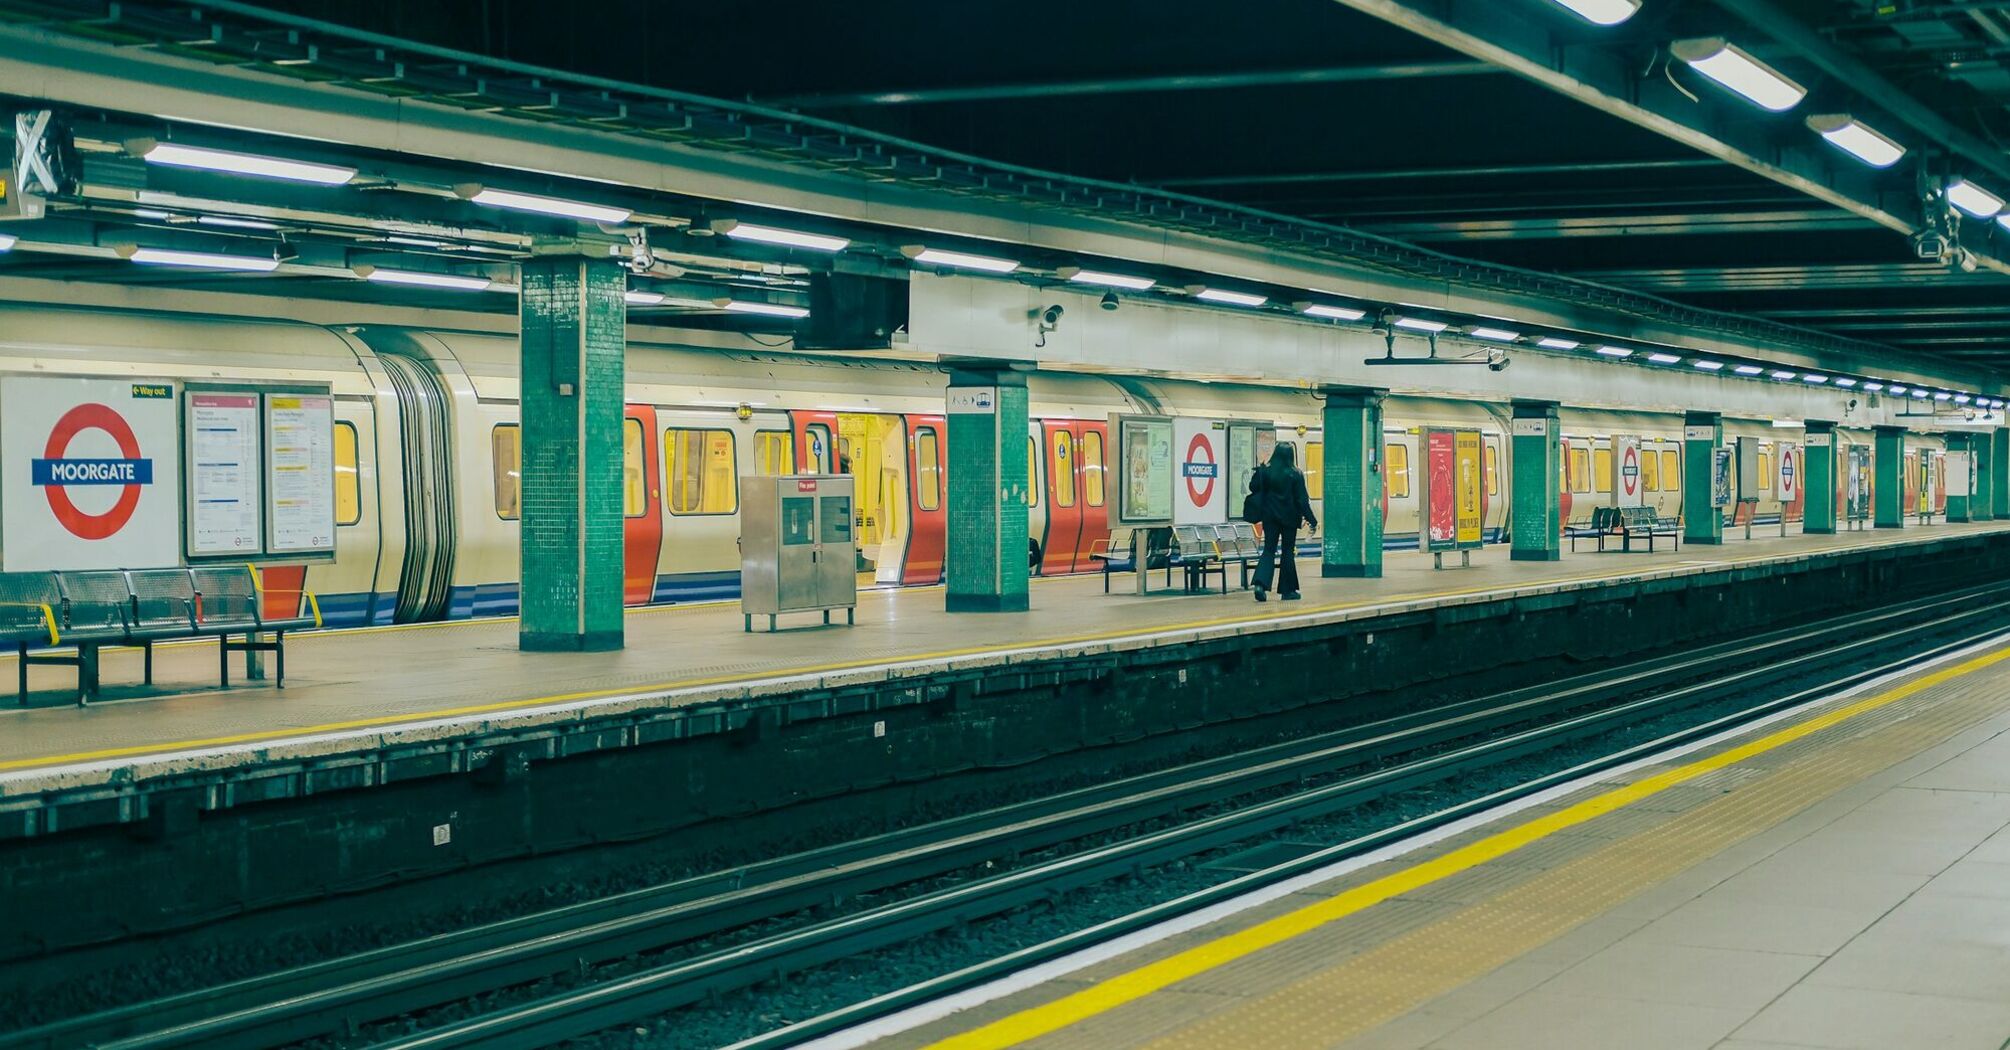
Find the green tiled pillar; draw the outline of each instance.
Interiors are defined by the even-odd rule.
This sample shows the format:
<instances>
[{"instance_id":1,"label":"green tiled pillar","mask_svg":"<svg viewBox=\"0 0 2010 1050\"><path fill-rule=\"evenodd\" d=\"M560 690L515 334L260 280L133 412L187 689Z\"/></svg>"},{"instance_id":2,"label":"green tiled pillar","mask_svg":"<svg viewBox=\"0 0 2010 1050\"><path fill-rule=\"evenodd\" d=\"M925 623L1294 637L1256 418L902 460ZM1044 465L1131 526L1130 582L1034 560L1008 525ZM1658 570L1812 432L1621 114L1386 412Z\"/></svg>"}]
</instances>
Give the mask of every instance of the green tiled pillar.
<instances>
[{"instance_id":1,"label":"green tiled pillar","mask_svg":"<svg viewBox=\"0 0 2010 1050\"><path fill-rule=\"evenodd\" d=\"M2010 519L2010 429L1998 428L1988 432L1992 448L1990 460L1991 478L1991 492L1994 505L1994 517L1998 519Z\"/></svg>"},{"instance_id":2,"label":"green tiled pillar","mask_svg":"<svg viewBox=\"0 0 2010 1050\"><path fill-rule=\"evenodd\" d=\"M1906 431L1902 426L1879 425L1874 428L1873 465L1873 527L1878 528L1903 528L1905 523L1904 492L1904 438Z\"/></svg>"},{"instance_id":3,"label":"green tiled pillar","mask_svg":"<svg viewBox=\"0 0 2010 1050\"><path fill-rule=\"evenodd\" d=\"M1945 511L1945 520L1950 523L1964 523L1972 520L1971 509L1972 495L1955 495L1951 485ZM1969 449L1969 434L1956 432L1945 435L1945 448L1948 453L1967 453Z\"/></svg>"},{"instance_id":4,"label":"green tiled pillar","mask_svg":"<svg viewBox=\"0 0 2010 1050\"><path fill-rule=\"evenodd\" d=\"M1807 419L1805 423L1805 447L1803 455L1804 534L1827 535L1837 533L1836 509L1837 505L1835 427L1834 421Z\"/></svg>"},{"instance_id":5,"label":"green tiled pillar","mask_svg":"<svg viewBox=\"0 0 2010 1050\"><path fill-rule=\"evenodd\" d=\"M1382 576L1384 523L1383 501L1386 479L1383 457L1383 405L1386 389L1328 388L1323 415L1324 454L1321 523L1322 535L1322 577L1376 578Z\"/></svg>"},{"instance_id":6,"label":"green tiled pillar","mask_svg":"<svg viewBox=\"0 0 2010 1050\"><path fill-rule=\"evenodd\" d=\"M623 443L626 274L616 262L557 256L536 259L521 266L521 390L520 649L550 651L596 651L618 649L623 645Z\"/></svg>"},{"instance_id":7,"label":"green tiled pillar","mask_svg":"<svg viewBox=\"0 0 2010 1050\"><path fill-rule=\"evenodd\" d=\"M1722 426L1720 413L1691 411L1685 414L1683 487L1682 496L1684 541L1697 544L1718 545L1723 543L1723 509L1712 502L1714 465L1716 450L1722 443Z\"/></svg>"},{"instance_id":8,"label":"green tiled pillar","mask_svg":"<svg viewBox=\"0 0 2010 1050\"><path fill-rule=\"evenodd\" d=\"M1557 401L1516 401L1512 403L1510 517L1511 561L1554 561L1561 560L1560 432Z\"/></svg>"},{"instance_id":9,"label":"green tiled pillar","mask_svg":"<svg viewBox=\"0 0 2010 1050\"><path fill-rule=\"evenodd\" d=\"M948 531L946 553L946 611L1023 611L1029 608L1028 493L1028 395L1024 374L1003 367L952 367L947 399L948 457Z\"/></svg>"},{"instance_id":10,"label":"green tiled pillar","mask_svg":"<svg viewBox=\"0 0 2010 1050\"><path fill-rule=\"evenodd\" d=\"M1974 460L1974 497L1970 502L1970 518L1974 521L1990 521L1997 517L1995 506L1993 468L1994 464L1994 444L1992 432L1986 430L1973 432L1970 438L1970 450Z\"/></svg>"}]
</instances>

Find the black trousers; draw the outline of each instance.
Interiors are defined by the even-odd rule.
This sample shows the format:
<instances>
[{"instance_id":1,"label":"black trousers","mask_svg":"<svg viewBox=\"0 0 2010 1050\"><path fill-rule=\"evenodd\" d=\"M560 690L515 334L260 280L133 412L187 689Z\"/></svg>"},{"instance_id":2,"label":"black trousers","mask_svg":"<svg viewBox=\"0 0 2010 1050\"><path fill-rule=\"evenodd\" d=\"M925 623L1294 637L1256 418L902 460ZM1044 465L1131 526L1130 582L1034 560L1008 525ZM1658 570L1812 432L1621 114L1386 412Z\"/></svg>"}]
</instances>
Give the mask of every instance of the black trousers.
<instances>
[{"instance_id":1,"label":"black trousers","mask_svg":"<svg viewBox=\"0 0 2010 1050\"><path fill-rule=\"evenodd\" d=\"M1287 593L1299 591L1299 580L1295 562L1297 527L1276 528L1266 523L1264 530L1264 545L1256 570L1254 583L1260 589L1270 590L1274 567L1281 561L1281 575L1277 590Z\"/></svg>"}]
</instances>

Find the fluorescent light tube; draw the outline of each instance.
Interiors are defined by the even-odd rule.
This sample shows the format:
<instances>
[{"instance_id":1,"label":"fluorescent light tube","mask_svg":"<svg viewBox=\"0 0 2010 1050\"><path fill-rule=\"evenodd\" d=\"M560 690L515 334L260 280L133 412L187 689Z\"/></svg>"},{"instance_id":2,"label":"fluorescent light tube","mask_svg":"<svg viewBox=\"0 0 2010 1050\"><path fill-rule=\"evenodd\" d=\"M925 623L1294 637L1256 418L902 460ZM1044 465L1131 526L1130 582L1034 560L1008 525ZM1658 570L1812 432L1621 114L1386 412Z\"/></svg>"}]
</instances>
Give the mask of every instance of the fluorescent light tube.
<instances>
[{"instance_id":1,"label":"fluorescent light tube","mask_svg":"<svg viewBox=\"0 0 2010 1050\"><path fill-rule=\"evenodd\" d=\"M1678 355L1657 352L1649 354L1647 359L1651 362L1659 364L1672 364L1681 362L1681 357Z\"/></svg>"},{"instance_id":2,"label":"fluorescent light tube","mask_svg":"<svg viewBox=\"0 0 2010 1050\"><path fill-rule=\"evenodd\" d=\"M269 257L243 256L147 248L135 248L127 257L135 263L209 269L269 272L276 270L279 264L276 259Z\"/></svg>"},{"instance_id":3,"label":"fluorescent light tube","mask_svg":"<svg viewBox=\"0 0 2010 1050\"><path fill-rule=\"evenodd\" d=\"M1834 380L1834 386L1847 388L1856 386L1858 381L1852 378L1844 377L1839 377Z\"/></svg>"},{"instance_id":4,"label":"fluorescent light tube","mask_svg":"<svg viewBox=\"0 0 2010 1050\"><path fill-rule=\"evenodd\" d=\"M1020 267L1019 261L944 250L932 249L915 245L901 247L901 253L917 263L1003 274L1015 271Z\"/></svg>"},{"instance_id":5,"label":"fluorescent light tube","mask_svg":"<svg viewBox=\"0 0 2010 1050\"><path fill-rule=\"evenodd\" d=\"M1578 348L1581 344L1575 341L1553 337L1546 337L1538 341L1537 345L1543 348L1562 350L1570 350Z\"/></svg>"},{"instance_id":6,"label":"fluorescent light tube","mask_svg":"<svg viewBox=\"0 0 2010 1050\"><path fill-rule=\"evenodd\" d=\"M1884 384L1874 381L1867 381L1862 384L1862 388L1868 392L1878 392L1884 390Z\"/></svg>"},{"instance_id":7,"label":"fluorescent light tube","mask_svg":"<svg viewBox=\"0 0 2010 1050\"><path fill-rule=\"evenodd\" d=\"M631 210L524 193L492 189L476 186L455 187L458 194L476 204L605 224L618 224L627 221L633 214Z\"/></svg>"},{"instance_id":8,"label":"fluorescent light tube","mask_svg":"<svg viewBox=\"0 0 2010 1050\"><path fill-rule=\"evenodd\" d=\"M1618 25L1632 18L1641 7L1641 0L1553 0L1558 4L1594 24L1604 26Z\"/></svg>"},{"instance_id":9,"label":"fluorescent light tube","mask_svg":"<svg viewBox=\"0 0 2010 1050\"><path fill-rule=\"evenodd\" d=\"M1210 288L1204 288L1195 294L1195 298L1206 301L1248 307L1259 307L1267 302L1267 296Z\"/></svg>"},{"instance_id":10,"label":"fluorescent light tube","mask_svg":"<svg viewBox=\"0 0 2010 1050\"><path fill-rule=\"evenodd\" d=\"M149 208L137 208L131 214L136 218L151 220L166 220L172 218L172 213L166 210Z\"/></svg>"},{"instance_id":11,"label":"fluorescent light tube","mask_svg":"<svg viewBox=\"0 0 2010 1050\"><path fill-rule=\"evenodd\" d=\"M1762 367L1754 365L1739 365L1734 368L1735 374L1750 376L1759 374L1765 370Z\"/></svg>"},{"instance_id":12,"label":"fluorescent light tube","mask_svg":"<svg viewBox=\"0 0 2010 1050\"><path fill-rule=\"evenodd\" d=\"M1796 378L1797 373L1787 370L1775 370L1770 373L1771 378L1782 381L1787 381Z\"/></svg>"},{"instance_id":13,"label":"fluorescent light tube","mask_svg":"<svg viewBox=\"0 0 2010 1050\"><path fill-rule=\"evenodd\" d=\"M1908 391L1908 387L1901 385L1893 384L1888 388L1888 392L1894 395L1905 395Z\"/></svg>"},{"instance_id":14,"label":"fluorescent light tube","mask_svg":"<svg viewBox=\"0 0 2010 1050\"><path fill-rule=\"evenodd\" d=\"M1918 399L1924 399L1928 397L1928 392L1922 389L1914 388L1911 392L1911 397Z\"/></svg>"},{"instance_id":15,"label":"fluorescent light tube","mask_svg":"<svg viewBox=\"0 0 2010 1050\"><path fill-rule=\"evenodd\" d=\"M1793 108L1806 96L1805 88L1721 37L1676 40L1671 46L1672 53L1703 75L1767 110L1781 112Z\"/></svg>"},{"instance_id":16,"label":"fluorescent light tube","mask_svg":"<svg viewBox=\"0 0 2010 1050\"><path fill-rule=\"evenodd\" d=\"M248 176L327 185L340 185L351 181L357 174L357 168L304 162L147 140L137 140L128 146L150 163Z\"/></svg>"},{"instance_id":17,"label":"fluorescent light tube","mask_svg":"<svg viewBox=\"0 0 2010 1050\"><path fill-rule=\"evenodd\" d=\"M1852 117L1842 114L1828 114L1808 117L1806 124L1834 146L1876 168L1887 168L1898 162L1907 152L1905 147Z\"/></svg>"},{"instance_id":18,"label":"fluorescent light tube","mask_svg":"<svg viewBox=\"0 0 2010 1050\"><path fill-rule=\"evenodd\" d=\"M16 236L7 234L0 234L0 252L10 251L19 242Z\"/></svg>"},{"instance_id":19,"label":"fluorescent light tube","mask_svg":"<svg viewBox=\"0 0 2010 1050\"><path fill-rule=\"evenodd\" d=\"M1601 346L1596 349L1597 354L1619 358L1626 358L1632 356L1634 352L1630 349L1611 346Z\"/></svg>"},{"instance_id":20,"label":"fluorescent light tube","mask_svg":"<svg viewBox=\"0 0 2010 1050\"><path fill-rule=\"evenodd\" d=\"M1771 422L1771 426L1775 428L1796 429L1801 429L1805 427L1805 421L1797 419L1775 419Z\"/></svg>"},{"instance_id":21,"label":"fluorescent light tube","mask_svg":"<svg viewBox=\"0 0 2010 1050\"><path fill-rule=\"evenodd\" d=\"M729 312L797 319L807 317L811 313L808 309L789 305L747 301L727 301L722 308Z\"/></svg>"},{"instance_id":22,"label":"fluorescent light tube","mask_svg":"<svg viewBox=\"0 0 2010 1050\"><path fill-rule=\"evenodd\" d=\"M1989 218L2002 212L2005 203L2004 199L1966 179L1957 179L1947 184L1946 191L1947 200L1968 214L1977 218Z\"/></svg>"},{"instance_id":23,"label":"fluorescent light tube","mask_svg":"<svg viewBox=\"0 0 2010 1050\"><path fill-rule=\"evenodd\" d=\"M1469 330L1468 334L1472 337L1487 340L1503 342L1511 342L1519 338L1520 333L1509 330L1486 327L1476 327Z\"/></svg>"},{"instance_id":24,"label":"fluorescent light tube","mask_svg":"<svg viewBox=\"0 0 2010 1050\"><path fill-rule=\"evenodd\" d=\"M1449 327L1447 323L1425 319L1400 317L1393 322L1396 327L1435 334L1443 331Z\"/></svg>"},{"instance_id":25,"label":"fluorescent light tube","mask_svg":"<svg viewBox=\"0 0 2010 1050\"><path fill-rule=\"evenodd\" d=\"M1949 392L1941 391L1932 394L1932 398L1937 401L1947 401L1951 399L1953 395Z\"/></svg>"},{"instance_id":26,"label":"fluorescent light tube","mask_svg":"<svg viewBox=\"0 0 2010 1050\"><path fill-rule=\"evenodd\" d=\"M666 298L665 294L653 292L633 290L628 290L624 295L625 302L630 305L641 306L653 306L662 304Z\"/></svg>"},{"instance_id":27,"label":"fluorescent light tube","mask_svg":"<svg viewBox=\"0 0 2010 1050\"><path fill-rule=\"evenodd\" d=\"M745 223L734 220L719 220L710 224L713 231L734 239L827 252L836 252L845 249L851 243L847 238L803 232Z\"/></svg>"},{"instance_id":28,"label":"fluorescent light tube","mask_svg":"<svg viewBox=\"0 0 2010 1050\"><path fill-rule=\"evenodd\" d=\"M1972 399L1969 395L1961 394L1963 395L1955 395L1952 400L1957 404L1969 404Z\"/></svg>"},{"instance_id":29,"label":"fluorescent light tube","mask_svg":"<svg viewBox=\"0 0 2010 1050\"><path fill-rule=\"evenodd\" d=\"M1811 384L1824 384L1829 381L1829 377L1825 375L1811 374L1806 374L1801 377L1803 382Z\"/></svg>"},{"instance_id":30,"label":"fluorescent light tube","mask_svg":"<svg viewBox=\"0 0 2010 1050\"><path fill-rule=\"evenodd\" d=\"M1365 311L1357 309L1321 304L1307 304L1300 311L1309 316L1346 321L1358 321L1364 319L1366 315Z\"/></svg>"},{"instance_id":31,"label":"fluorescent light tube","mask_svg":"<svg viewBox=\"0 0 2010 1050\"><path fill-rule=\"evenodd\" d=\"M1136 291L1150 290L1156 283L1153 279L1133 276L1086 270L1077 269L1062 275L1071 282L1099 286L1120 288Z\"/></svg>"},{"instance_id":32,"label":"fluorescent light tube","mask_svg":"<svg viewBox=\"0 0 2010 1050\"><path fill-rule=\"evenodd\" d=\"M1725 367L1723 362L1711 360L1698 360L1693 363L1694 368L1709 371L1719 371Z\"/></svg>"},{"instance_id":33,"label":"fluorescent light tube","mask_svg":"<svg viewBox=\"0 0 2010 1050\"><path fill-rule=\"evenodd\" d=\"M279 230L278 224L267 221L226 216L201 216L196 219L198 224L215 227L236 228L263 230Z\"/></svg>"},{"instance_id":34,"label":"fluorescent light tube","mask_svg":"<svg viewBox=\"0 0 2010 1050\"><path fill-rule=\"evenodd\" d=\"M486 291L495 283L488 278L417 271L407 271L387 269L367 265L355 267L354 272L371 282L436 288L465 291Z\"/></svg>"}]
</instances>

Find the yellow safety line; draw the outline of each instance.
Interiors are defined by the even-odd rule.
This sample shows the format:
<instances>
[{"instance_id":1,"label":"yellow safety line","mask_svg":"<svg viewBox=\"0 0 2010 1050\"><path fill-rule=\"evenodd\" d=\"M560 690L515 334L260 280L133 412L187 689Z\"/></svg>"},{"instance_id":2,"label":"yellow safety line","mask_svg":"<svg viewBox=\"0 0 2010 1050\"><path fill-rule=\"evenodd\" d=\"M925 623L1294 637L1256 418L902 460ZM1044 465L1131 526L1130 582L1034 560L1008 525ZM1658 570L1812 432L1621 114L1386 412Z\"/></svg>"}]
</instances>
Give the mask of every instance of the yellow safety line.
<instances>
[{"instance_id":1,"label":"yellow safety line","mask_svg":"<svg viewBox=\"0 0 2010 1050\"><path fill-rule=\"evenodd\" d=\"M112 748L68 754L0 761L0 771L87 762L143 754L178 751L412 723L469 715L494 713L619 696L695 688L728 683L751 682L893 664L904 664L959 657L1233 625L1261 624L1271 621L1432 598L1449 598L1503 590L1499 583L1451 591L1416 592L1344 603L1305 607L1266 615L1244 615L1161 625L1143 625L1089 634L935 651L892 657L881 656L798 667L781 667L751 675L740 673L579 692L437 710L381 716L293 728ZM1556 578L1542 581L1543 586L1637 577L1637 571Z\"/></svg>"},{"instance_id":2,"label":"yellow safety line","mask_svg":"<svg viewBox=\"0 0 2010 1050\"><path fill-rule=\"evenodd\" d=\"M2010 659L2010 648L2001 648L1702 759L1658 773L1492 835L1445 854L1111 978L1064 997L931 1044L927 1050L973 1050L1016 1045L1065 1028L1376 905L1512 853L1538 841L1717 770L1723 769L1941 684Z\"/></svg>"}]
</instances>

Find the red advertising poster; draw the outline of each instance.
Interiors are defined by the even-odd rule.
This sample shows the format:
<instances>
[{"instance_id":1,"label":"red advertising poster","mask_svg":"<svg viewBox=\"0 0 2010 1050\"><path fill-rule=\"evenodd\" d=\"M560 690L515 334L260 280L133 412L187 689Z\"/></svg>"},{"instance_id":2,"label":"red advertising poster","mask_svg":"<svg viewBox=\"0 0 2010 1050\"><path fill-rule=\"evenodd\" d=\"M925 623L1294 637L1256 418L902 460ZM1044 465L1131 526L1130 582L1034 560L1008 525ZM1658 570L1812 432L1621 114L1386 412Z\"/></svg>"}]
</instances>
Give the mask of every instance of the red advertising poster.
<instances>
[{"instance_id":1,"label":"red advertising poster","mask_svg":"<svg viewBox=\"0 0 2010 1050\"><path fill-rule=\"evenodd\" d=\"M1455 469L1456 445L1454 432L1442 430L1429 430L1426 435L1426 460L1425 477L1428 514L1425 549L1432 551L1457 549L1457 511L1458 507Z\"/></svg>"}]
</instances>

